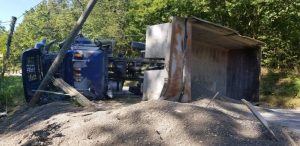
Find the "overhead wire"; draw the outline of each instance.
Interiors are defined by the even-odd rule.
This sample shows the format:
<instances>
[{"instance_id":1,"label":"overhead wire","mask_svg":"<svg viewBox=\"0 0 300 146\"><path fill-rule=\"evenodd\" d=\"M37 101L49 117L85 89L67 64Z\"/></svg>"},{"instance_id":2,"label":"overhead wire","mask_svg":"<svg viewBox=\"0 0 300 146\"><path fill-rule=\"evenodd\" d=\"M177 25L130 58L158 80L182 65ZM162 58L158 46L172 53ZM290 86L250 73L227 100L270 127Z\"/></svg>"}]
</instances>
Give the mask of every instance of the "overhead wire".
<instances>
[{"instance_id":1,"label":"overhead wire","mask_svg":"<svg viewBox=\"0 0 300 146\"><path fill-rule=\"evenodd\" d=\"M18 15L17 20L24 16L24 15L28 13L29 10L31 10L35 8L43 2L45 1L43 0L41 0L41 1L26 11L19 16ZM5 21L0 21L1 26L3 24L10 23L11 21L12 20L9 20Z\"/></svg>"},{"instance_id":2,"label":"overhead wire","mask_svg":"<svg viewBox=\"0 0 300 146\"><path fill-rule=\"evenodd\" d=\"M12 20L8 21L0 21L0 24L4 24L12 22L10 21Z\"/></svg>"},{"instance_id":3,"label":"overhead wire","mask_svg":"<svg viewBox=\"0 0 300 146\"><path fill-rule=\"evenodd\" d=\"M26 11L24 11L26 12L22 14L18 17L16 18L18 19L22 17L26 14L31 10L35 8L39 5L45 1L43 0L41 0L41 1Z\"/></svg>"}]
</instances>

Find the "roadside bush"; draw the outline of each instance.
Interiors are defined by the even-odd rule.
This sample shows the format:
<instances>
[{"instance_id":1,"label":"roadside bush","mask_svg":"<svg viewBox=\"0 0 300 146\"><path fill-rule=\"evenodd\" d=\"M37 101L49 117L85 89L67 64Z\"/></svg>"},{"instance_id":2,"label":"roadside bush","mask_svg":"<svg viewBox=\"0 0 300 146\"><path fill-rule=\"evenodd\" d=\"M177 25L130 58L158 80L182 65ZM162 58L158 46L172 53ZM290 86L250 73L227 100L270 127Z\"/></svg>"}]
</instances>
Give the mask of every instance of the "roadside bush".
<instances>
[{"instance_id":1,"label":"roadside bush","mask_svg":"<svg viewBox=\"0 0 300 146\"><path fill-rule=\"evenodd\" d=\"M5 108L6 103L8 107L15 107L24 103L23 88L21 77L17 76L7 76L2 79L0 79L0 112L4 110ZM6 97L7 99L7 104L6 101Z\"/></svg>"},{"instance_id":2,"label":"roadside bush","mask_svg":"<svg viewBox=\"0 0 300 146\"><path fill-rule=\"evenodd\" d=\"M300 77L296 75L289 72L282 72L274 70L270 70L266 71L261 71L264 72L261 76L260 93L260 100L267 103L272 106L276 106L289 108L293 108L300 107Z\"/></svg>"}]
</instances>

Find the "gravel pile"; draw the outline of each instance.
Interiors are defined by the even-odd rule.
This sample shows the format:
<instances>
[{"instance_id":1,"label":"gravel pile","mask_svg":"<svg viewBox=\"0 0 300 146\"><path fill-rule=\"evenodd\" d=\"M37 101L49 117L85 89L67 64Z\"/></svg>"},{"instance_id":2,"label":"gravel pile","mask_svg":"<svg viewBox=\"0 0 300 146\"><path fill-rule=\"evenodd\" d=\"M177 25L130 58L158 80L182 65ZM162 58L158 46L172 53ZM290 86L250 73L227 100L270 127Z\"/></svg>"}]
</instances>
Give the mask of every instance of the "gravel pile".
<instances>
[{"instance_id":1,"label":"gravel pile","mask_svg":"<svg viewBox=\"0 0 300 146\"><path fill-rule=\"evenodd\" d=\"M59 103L54 103L46 105L17 114L11 118L0 124L0 145L97 145L173 145L230 145L234 146L239 145L264 145L277 146L289 145L282 134L280 128L272 127L280 140L278 143L268 136L267 132L248 111L246 107L237 103L229 103L217 101L212 102L209 107L206 107L208 100L200 100L192 103L179 103L167 101L147 101L116 109L104 111L83 110L78 108L74 109L71 104Z\"/></svg>"}]
</instances>

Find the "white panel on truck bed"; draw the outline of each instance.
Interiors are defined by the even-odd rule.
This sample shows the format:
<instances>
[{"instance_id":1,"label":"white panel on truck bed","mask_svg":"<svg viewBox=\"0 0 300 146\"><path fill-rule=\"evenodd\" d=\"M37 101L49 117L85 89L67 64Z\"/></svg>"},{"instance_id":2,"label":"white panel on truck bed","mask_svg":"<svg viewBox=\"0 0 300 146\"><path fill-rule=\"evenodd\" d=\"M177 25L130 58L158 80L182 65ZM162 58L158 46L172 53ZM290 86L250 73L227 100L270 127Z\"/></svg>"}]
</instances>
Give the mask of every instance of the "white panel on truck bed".
<instances>
[{"instance_id":1,"label":"white panel on truck bed","mask_svg":"<svg viewBox=\"0 0 300 146\"><path fill-rule=\"evenodd\" d=\"M146 36L146 43L145 58L161 58L165 59L165 55L166 56L169 54L171 39L172 24L170 23L165 23L163 24L153 25L148 27L147 29Z\"/></svg>"}]
</instances>

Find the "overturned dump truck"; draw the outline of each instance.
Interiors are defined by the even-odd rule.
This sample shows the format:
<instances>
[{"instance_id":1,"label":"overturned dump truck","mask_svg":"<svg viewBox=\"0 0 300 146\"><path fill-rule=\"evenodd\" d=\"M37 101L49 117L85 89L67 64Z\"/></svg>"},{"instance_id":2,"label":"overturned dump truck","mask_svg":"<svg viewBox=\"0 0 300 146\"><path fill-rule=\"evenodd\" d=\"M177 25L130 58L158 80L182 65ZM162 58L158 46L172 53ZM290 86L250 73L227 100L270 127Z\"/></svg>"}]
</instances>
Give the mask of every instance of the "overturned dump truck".
<instances>
[{"instance_id":1,"label":"overturned dump truck","mask_svg":"<svg viewBox=\"0 0 300 146\"><path fill-rule=\"evenodd\" d=\"M68 84L86 97L91 100L98 100L108 98L113 98L115 92L121 92L125 81L135 81L138 83L129 87L129 91L135 94L141 95L141 86L143 79L143 66L147 65L147 70L152 69L162 69L164 64L160 59L156 60L155 59L149 60L143 58L144 51L145 47L144 43L136 42L131 42L131 48L139 52L141 56L136 58L130 59L126 58L121 54L114 56L113 52L116 42L113 40L97 40L92 41L79 34L75 39L71 46L67 51L62 63L59 67L58 71L55 72L54 77L63 79L66 84ZM53 42L46 44L45 38L43 41L36 44L34 48L29 49L23 52L22 57L22 75L25 99L29 103L55 59L58 54L57 52L50 52L49 49L53 44ZM48 93L39 100L45 103L56 100L57 96L50 96L48 95L67 95L60 92L53 92L56 88L50 84L46 89L38 92ZM61 96L57 98L62 100Z\"/></svg>"},{"instance_id":2,"label":"overturned dump truck","mask_svg":"<svg viewBox=\"0 0 300 146\"><path fill-rule=\"evenodd\" d=\"M160 24L147 27L145 58L163 58L165 61L165 67L163 70L145 71L143 91L143 96L144 100L155 99L161 99L184 102L187 102L199 97L211 96L218 91L221 95L235 99L240 99L244 98L254 102L259 100L259 83L261 52L260 46L264 44L257 40L248 37L242 36L237 32L229 28L225 27L194 17L185 18L173 17L171 23Z\"/></svg>"},{"instance_id":3,"label":"overturned dump truck","mask_svg":"<svg viewBox=\"0 0 300 146\"><path fill-rule=\"evenodd\" d=\"M139 81L135 86L128 89L135 94L142 94L144 100L162 99L183 102L187 102L202 96L210 96L218 91L221 95L236 99L240 99L244 98L250 101L259 101L259 95L260 53L260 47L263 43L253 39L239 35L236 31L204 20L193 17L183 18L177 17L173 17L171 23L152 25L147 28L146 39L146 43L133 43L131 47L140 52L141 56L134 59L129 59L119 54L116 58L112 53L115 43L113 40L97 40L93 41L79 36L68 51L66 56L55 76L61 78L91 100L113 97L113 92L117 92L122 91L123 85L126 80ZM34 94L57 54L48 52L49 46L44 44L28 50L23 53L22 58L22 76L26 101L29 102ZM47 91L39 91L53 94L50 85Z\"/></svg>"}]
</instances>

